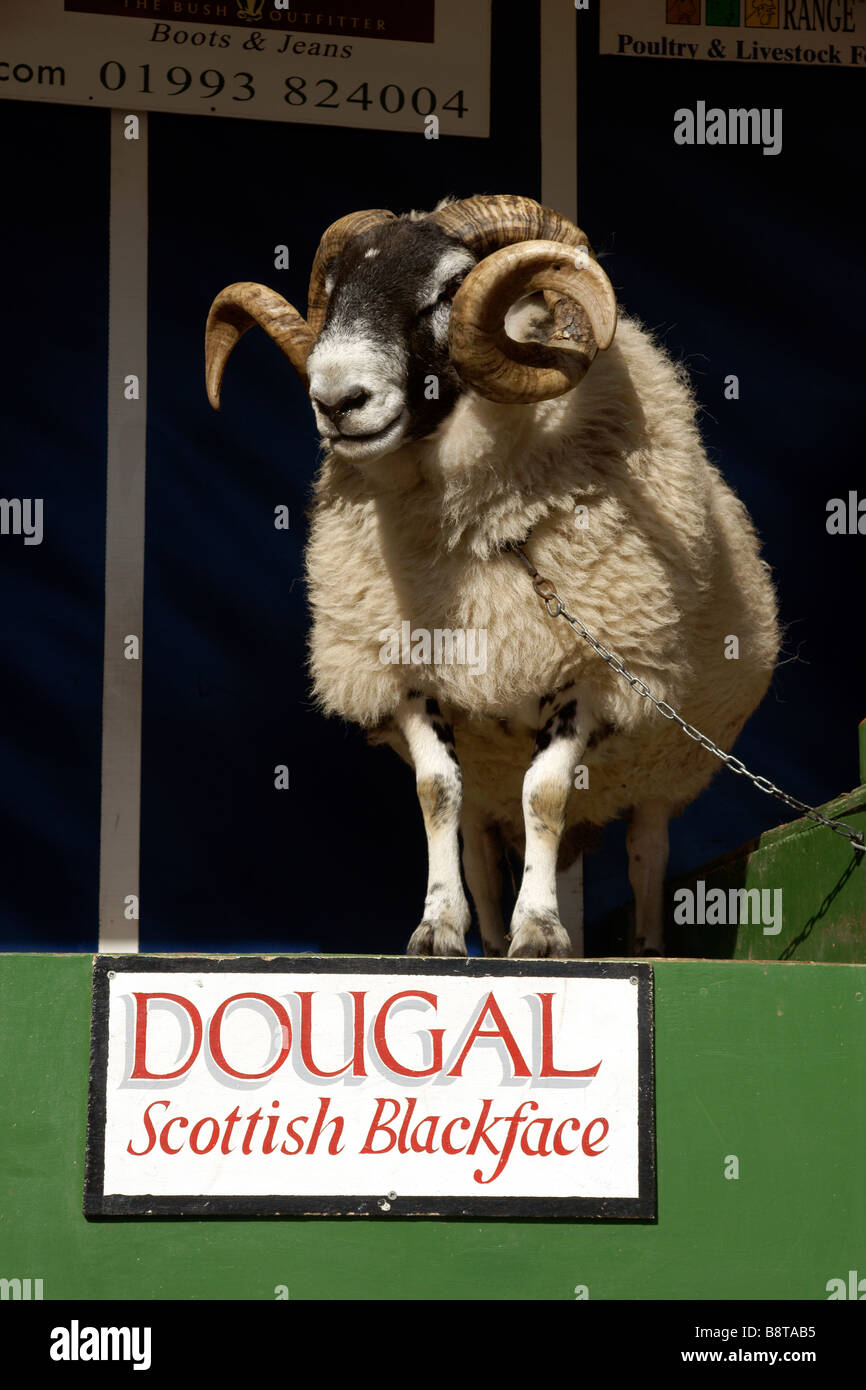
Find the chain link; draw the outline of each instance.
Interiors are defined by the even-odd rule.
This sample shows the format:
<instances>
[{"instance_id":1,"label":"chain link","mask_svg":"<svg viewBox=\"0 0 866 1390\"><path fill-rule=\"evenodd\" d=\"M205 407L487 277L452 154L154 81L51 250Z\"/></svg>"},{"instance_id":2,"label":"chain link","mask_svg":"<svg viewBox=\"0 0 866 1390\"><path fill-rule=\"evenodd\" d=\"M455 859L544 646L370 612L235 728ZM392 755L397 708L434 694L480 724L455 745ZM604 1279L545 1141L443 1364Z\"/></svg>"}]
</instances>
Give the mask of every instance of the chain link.
<instances>
[{"instance_id":1,"label":"chain link","mask_svg":"<svg viewBox=\"0 0 866 1390\"><path fill-rule=\"evenodd\" d=\"M681 718L667 702L658 700L640 679L631 675L619 659L591 634L581 620L566 610L551 581L541 577L519 545L511 547L527 568L532 578L533 586L543 601L548 614L552 618L563 617L573 630L588 643L617 674L621 675L641 698L648 699L662 716L678 725L687 736L718 758L734 773L746 776L760 791L773 796L810 819L827 827L837 834L849 840L856 852L866 853L866 844L863 832L855 830L844 821L826 817L815 808L784 792L767 778L750 772L741 760L719 748L714 741Z\"/></svg>"}]
</instances>

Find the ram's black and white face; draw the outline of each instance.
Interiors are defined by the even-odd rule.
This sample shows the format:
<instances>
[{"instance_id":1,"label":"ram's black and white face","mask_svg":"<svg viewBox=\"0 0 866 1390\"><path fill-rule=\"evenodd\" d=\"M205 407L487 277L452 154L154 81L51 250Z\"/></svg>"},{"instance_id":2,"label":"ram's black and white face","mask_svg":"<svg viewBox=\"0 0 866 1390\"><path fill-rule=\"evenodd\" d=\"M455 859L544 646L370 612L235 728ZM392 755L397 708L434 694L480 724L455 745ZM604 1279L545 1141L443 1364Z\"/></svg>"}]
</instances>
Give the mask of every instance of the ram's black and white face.
<instances>
[{"instance_id":1,"label":"ram's black and white face","mask_svg":"<svg viewBox=\"0 0 866 1390\"><path fill-rule=\"evenodd\" d=\"M393 452L401 443L431 435L450 413L463 387L448 355L448 336L451 302L459 285L477 261L471 252L428 222L407 218L382 224L353 239L328 273L326 287L329 296L326 320L307 362L310 394L322 440L343 457L358 462Z\"/></svg>"}]
</instances>

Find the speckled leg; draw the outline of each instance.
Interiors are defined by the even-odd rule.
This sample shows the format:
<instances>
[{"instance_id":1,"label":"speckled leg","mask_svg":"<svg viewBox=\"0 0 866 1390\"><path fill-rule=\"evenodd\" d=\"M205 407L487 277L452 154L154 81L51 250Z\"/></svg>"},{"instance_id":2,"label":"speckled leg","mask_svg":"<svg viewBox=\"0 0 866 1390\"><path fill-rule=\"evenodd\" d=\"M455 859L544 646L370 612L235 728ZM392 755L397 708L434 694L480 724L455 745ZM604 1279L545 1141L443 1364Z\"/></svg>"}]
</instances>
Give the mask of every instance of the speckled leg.
<instances>
[{"instance_id":1,"label":"speckled leg","mask_svg":"<svg viewBox=\"0 0 866 1390\"><path fill-rule=\"evenodd\" d=\"M423 919L410 938L406 952L411 955L466 955L465 936L472 918L461 881L458 833L461 813L462 778L454 746L453 731L443 718L436 700L411 691L396 713L395 718L407 741L416 773L416 785L428 840L428 880Z\"/></svg>"},{"instance_id":2,"label":"speckled leg","mask_svg":"<svg viewBox=\"0 0 866 1390\"><path fill-rule=\"evenodd\" d=\"M543 697L539 707L539 725L531 764L524 779L522 799L526 833L526 848L523 878L511 922L509 957L569 957L572 944L559 916L556 886L557 856L566 818L566 810L573 783L575 765L580 761L589 733L588 720L581 712L576 687L569 687L554 695Z\"/></svg>"}]
</instances>

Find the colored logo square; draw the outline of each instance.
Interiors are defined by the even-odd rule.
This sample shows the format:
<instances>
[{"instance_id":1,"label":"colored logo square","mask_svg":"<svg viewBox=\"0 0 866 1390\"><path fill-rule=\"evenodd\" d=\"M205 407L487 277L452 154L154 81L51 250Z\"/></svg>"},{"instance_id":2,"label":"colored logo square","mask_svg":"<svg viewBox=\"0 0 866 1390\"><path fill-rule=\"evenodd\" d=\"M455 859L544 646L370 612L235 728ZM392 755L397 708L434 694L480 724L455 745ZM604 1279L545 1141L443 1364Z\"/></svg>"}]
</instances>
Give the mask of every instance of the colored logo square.
<instances>
[{"instance_id":1,"label":"colored logo square","mask_svg":"<svg viewBox=\"0 0 866 1390\"><path fill-rule=\"evenodd\" d=\"M700 0L666 0L666 23L671 24L700 24Z\"/></svg>"},{"instance_id":2,"label":"colored logo square","mask_svg":"<svg viewBox=\"0 0 866 1390\"><path fill-rule=\"evenodd\" d=\"M779 7L778 0L746 0L745 9L745 26L750 27L779 27Z\"/></svg>"},{"instance_id":3,"label":"colored logo square","mask_svg":"<svg viewBox=\"0 0 866 1390\"><path fill-rule=\"evenodd\" d=\"M739 0L707 0L706 13L706 25L711 26L738 26L740 21L740 5Z\"/></svg>"}]
</instances>

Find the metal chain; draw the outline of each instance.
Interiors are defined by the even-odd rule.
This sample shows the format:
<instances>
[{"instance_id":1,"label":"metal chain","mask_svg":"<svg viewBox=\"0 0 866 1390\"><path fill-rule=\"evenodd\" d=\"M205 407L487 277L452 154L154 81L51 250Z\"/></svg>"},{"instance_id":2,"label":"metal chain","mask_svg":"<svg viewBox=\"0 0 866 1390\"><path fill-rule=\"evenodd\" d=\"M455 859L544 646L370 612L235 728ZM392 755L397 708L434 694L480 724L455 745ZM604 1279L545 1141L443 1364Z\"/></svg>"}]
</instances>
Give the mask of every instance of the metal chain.
<instances>
[{"instance_id":1,"label":"metal chain","mask_svg":"<svg viewBox=\"0 0 866 1390\"><path fill-rule=\"evenodd\" d=\"M745 775L759 790L776 798L850 841L855 850L866 854L866 842L862 831L856 831L844 821L825 817L815 808L787 794L765 777L754 774L737 758L719 748L710 738L682 719L667 702L658 700L642 680L631 675L618 658L591 634L581 620L566 610L551 581L541 577L519 544L513 544L510 548L519 556L531 575L534 589L542 599L550 618L563 617L576 633L586 641L616 673L622 676L640 697L648 699L663 717L676 723L687 736L718 758L734 773Z\"/></svg>"}]
</instances>

